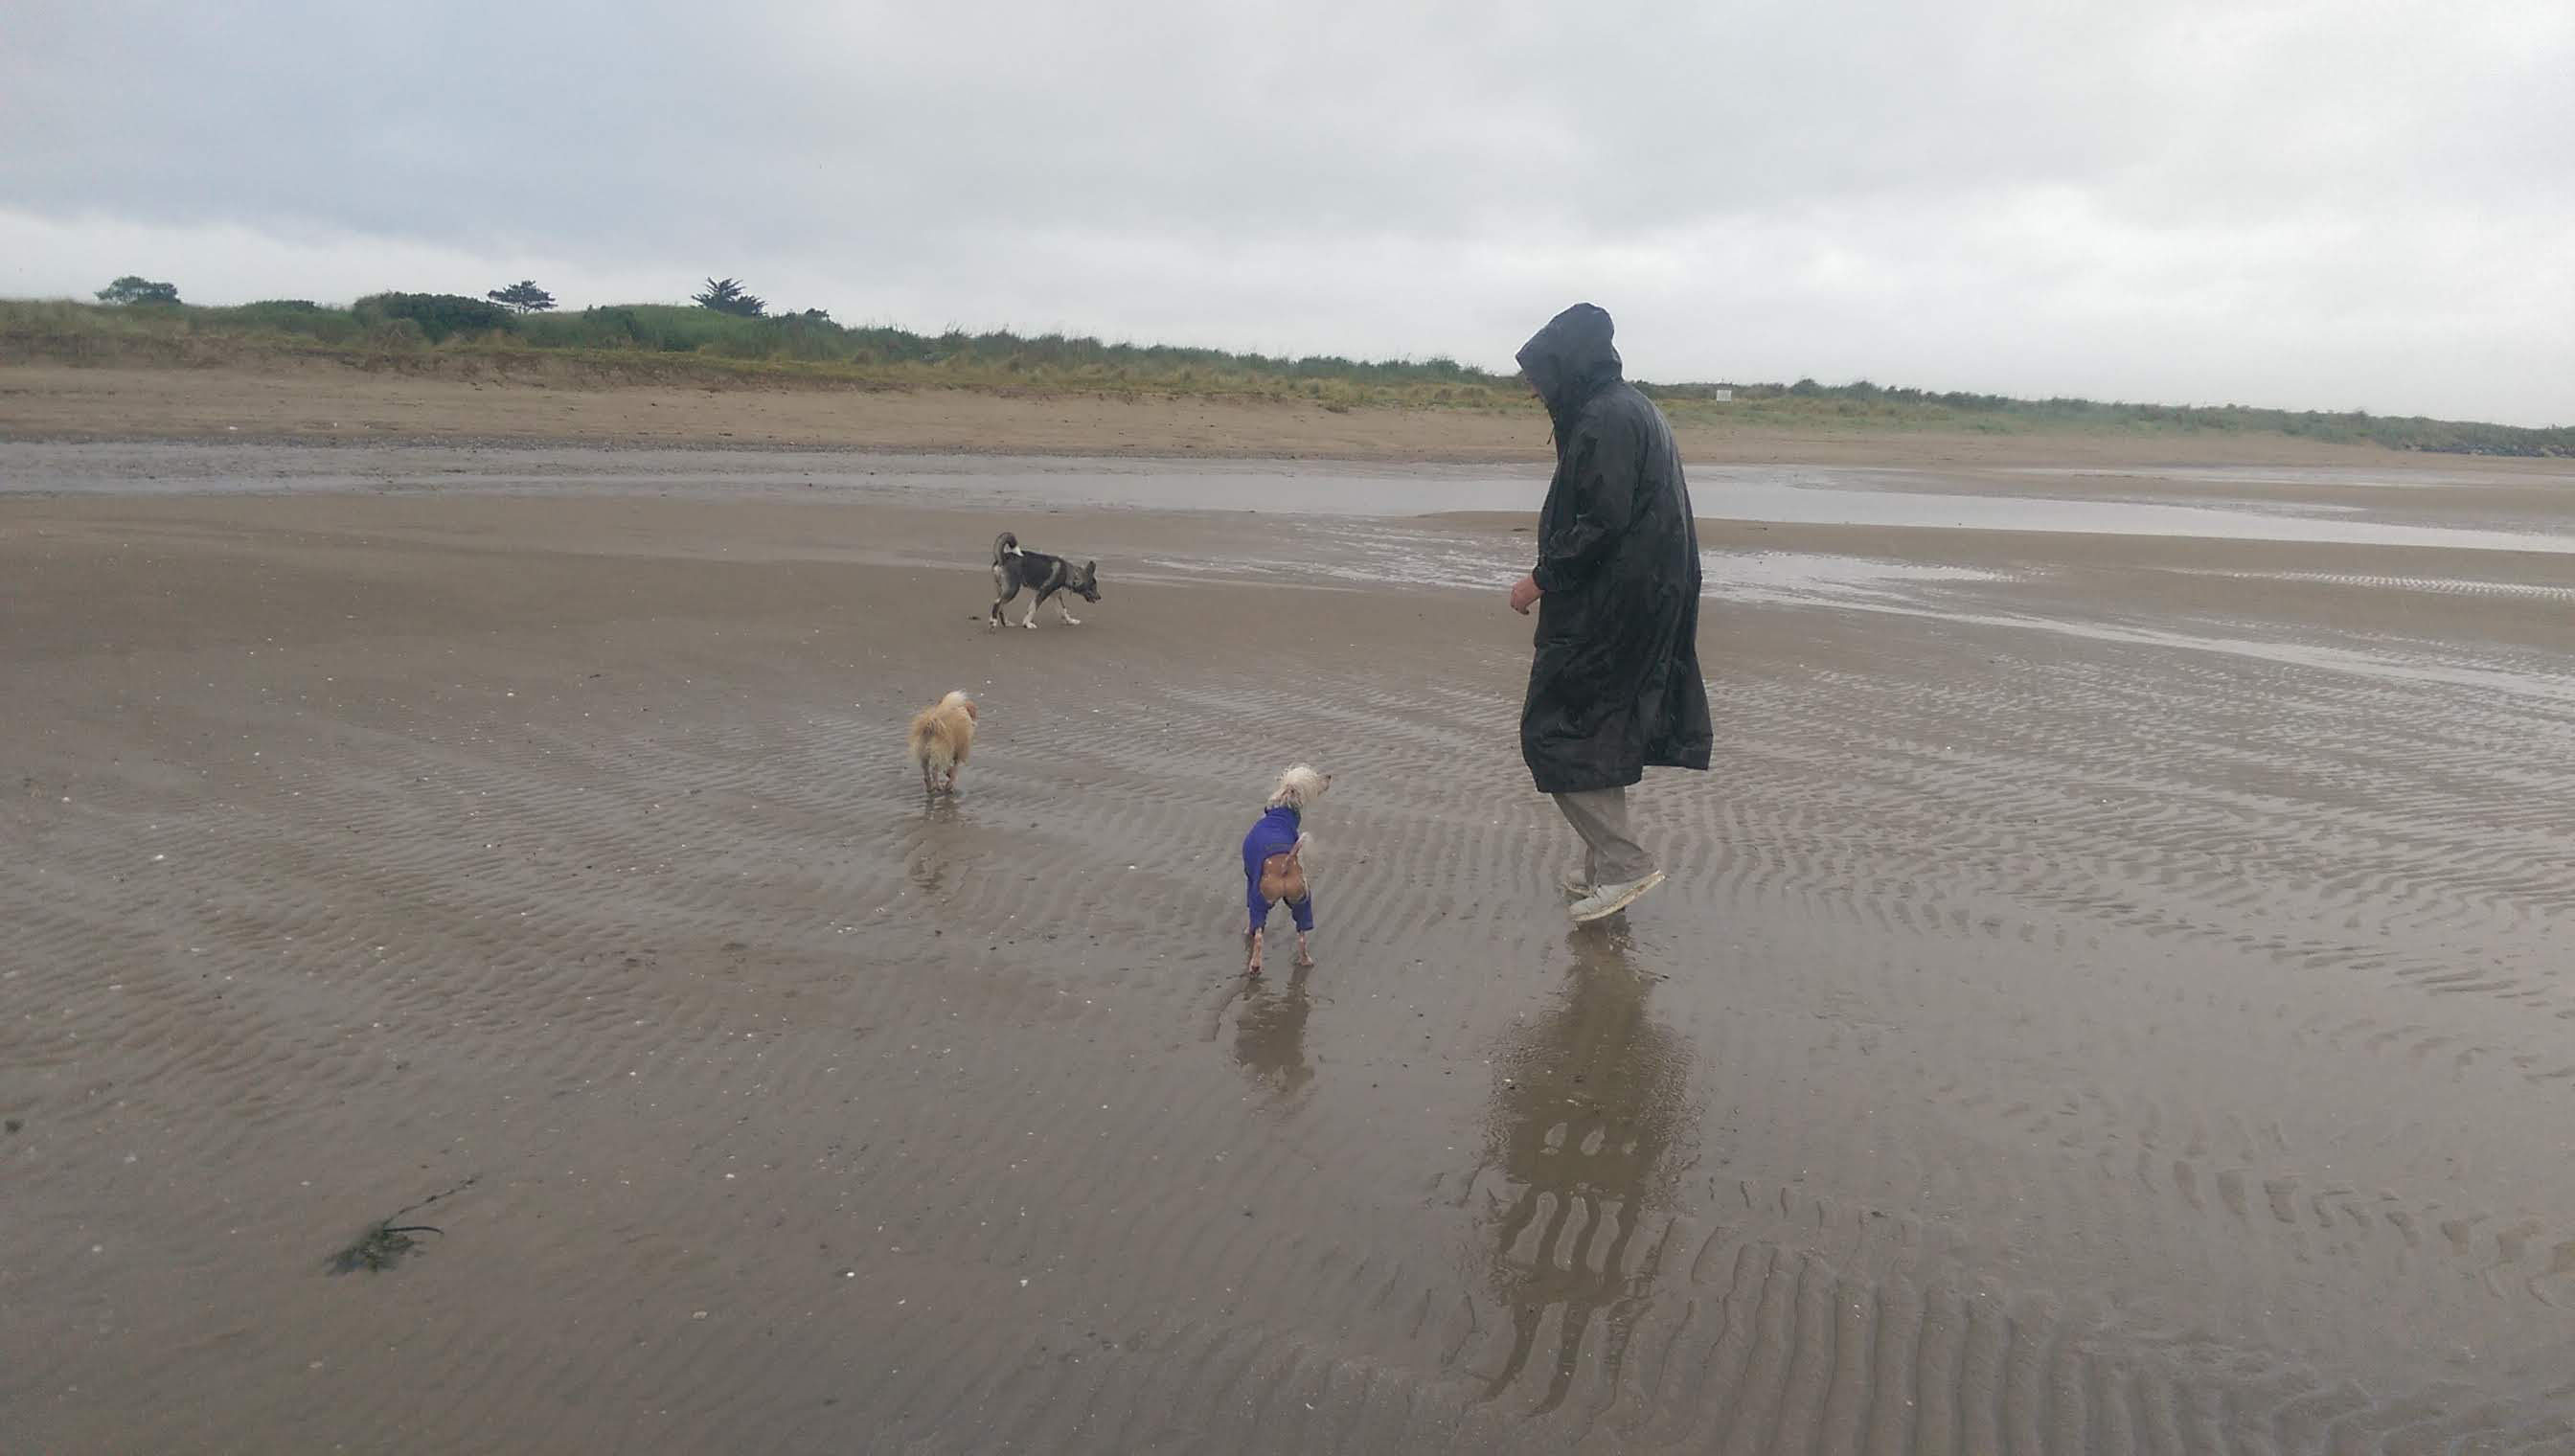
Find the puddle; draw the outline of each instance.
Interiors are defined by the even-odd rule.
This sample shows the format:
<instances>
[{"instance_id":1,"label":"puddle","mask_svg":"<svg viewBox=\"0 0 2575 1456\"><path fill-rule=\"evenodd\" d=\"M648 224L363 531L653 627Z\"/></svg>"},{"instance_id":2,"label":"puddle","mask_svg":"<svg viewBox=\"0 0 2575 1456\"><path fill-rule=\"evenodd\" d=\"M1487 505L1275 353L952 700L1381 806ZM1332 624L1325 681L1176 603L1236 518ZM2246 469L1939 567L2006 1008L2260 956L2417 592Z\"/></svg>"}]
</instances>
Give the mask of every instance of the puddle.
<instances>
[{"instance_id":1,"label":"puddle","mask_svg":"<svg viewBox=\"0 0 2575 1456\"><path fill-rule=\"evenodd\" d=\"M2102 642L2229 654L2288 666L2354 675L2387 681L2480 690L2515 698L2575 704L2575 676L2544 669L2535 661L2475 660L2427 643L2420 654L2403 657L2310 643L2246 639L2096 623L2009 616L1921 612L1926 615L1977 625L2031 629Z\"/></svg>"},{"instance_id":2,"label":"puddle","mask_svg":"<svg viewBox=\"0 0 2575 1456\"><path fill-rule=\"evenodd\" d=\"M2575 588L2532 583L2319 572L2261 572L2176 569L2179 575L2246 581L2263 581L2348 587L2378 591L2575 603Z\"/></svg>"},{"instance_id":3,"label":"puddle","mask_svg":"<svg viewBox=\"0 0 2575 1456\"><path fill-rule=\"evenodd\" d=\"M1702 553L1704 595L1717 600L1784 605L1809 605L1864 601L1891 601L1918 594L1922 587L2005 581L2007 574L1960 567L1905 563L1836 555L1789 552L1733 553Z\"/></svg>"},{"instance_id":4,"label":"puddle","mask_svg":"<svg viewBox=\"0 0 2575 1456\"><path fill-rule=\"evenodd\" d=\"M2575 679L2538 660L2464 653L2440 643L2380 650L1999 612L1991 598L1948 591L2016 580L2011 574L1967 568L1793 551L1735 552L1703 552L1704 599L1720 603L1838 608L2054 634L2116 644L2229 654L2300 668L2427 685L2477 690L2550 702L2575 702ZM1444 533L1417 527L1323 521L1280 537L1281 555L1196 559L1149 557L1148 566L1187 579L1417 586L1498 592L1526 566L1524 535L1505 545L1488 537ZM2323 573L2243 574L2210 572L2210 576L2275 575L2284 580L2343 583L2390 590L2489 593L2556 601L2575 596L2575 591L2522 584L2347 576Z\"/></svg>"},{"instance_id":5,"label":"puddle","mask_svg":"<svg viewBox=\"0 0 2575 1456\"><path fill-rule=\"evenodd\" d=\"M2268 488L2361 489L2522 488L2548 484L2550 477L2526 473L2464 470L2413 470L2387 472L2337 467L2177 467L2007 468L2003 474L2035 477L2105 479L2179 483L2198 486L2237 485Z\"/></svg>"},{"instance_id":6,"label":"puddle","mask_svg":"<svg viewBox=\"0 0 2575 1456\"><path fill-rule=\"evenodd\" d=\"M358 447L0 443L0 493L143 494L445 491L551 495L651 494L702 497L867 495L925 505L1117 508L1382 520L1467 512L1533 514L1544 494L1547 471L1538 466L1360 465L1336 462L1138 460L867 455L853 452L396 446ZM1705 465L1691 470L1693 504L1702 519L1761 523L1932 528L2575 553L2575 534L2390 523L2304 510L2285 514L2279 502L2173 504L2147 501L1943 493L1918 488L1939 478L1901 470ZM2278 485L2296 472L2238 472L2246 483ZM2350 484L2352 472L2315 472L2316 482Z\"/></svg>"},{"instance_id":7,"label":"puddle","mask_svg":"<svg viewBox=\"0 0 2575 1456\"><path fill-rule=\"evenodd\" d=\"M1528 566L1527 553L1485 539L1392 525L1360 527L1327 521L1309 523L1292 539L1307 548L1292 555L1202 558L1146 557L1148 569L1184 579L1411 586L1502 591ZM1813 605L1844 601L1893 601L1919 595L1921 588L2009 580L2004 574L1959 567L1904 563L1840 555L1781 551L1745 552L1704 551L1701 556L1705 600L1784 605Z\"/></svg>"},{"instance_id":8,"label":"puddle","mask_svg":"<svg viewBox=\"0 0 2575 1456\"><path fill-rule=\"evenodd\" d=\"M1711 489L1693 485L1693 503L1700 518L1803 525L1847 525L2383 546L2575 554L2575 535L2391 523L2372 519L2343 505L2325 509L2292 508L2273 501L2215 505L2014 495L1961 495L1904 488L1866 489L1863 482L1885 472L1832 472L1830 485L1723 477Z\"/></svg>"}]
</instances>

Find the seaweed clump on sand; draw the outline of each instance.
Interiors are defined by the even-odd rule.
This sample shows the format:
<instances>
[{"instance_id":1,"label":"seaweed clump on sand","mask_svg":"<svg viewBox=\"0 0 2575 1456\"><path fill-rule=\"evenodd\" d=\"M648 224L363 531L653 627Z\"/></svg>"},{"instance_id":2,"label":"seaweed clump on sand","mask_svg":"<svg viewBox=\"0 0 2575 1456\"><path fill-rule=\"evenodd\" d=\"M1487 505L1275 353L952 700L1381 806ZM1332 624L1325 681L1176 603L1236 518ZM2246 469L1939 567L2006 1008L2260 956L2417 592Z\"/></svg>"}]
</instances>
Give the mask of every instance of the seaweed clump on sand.
<instances>
[{"instance_id":1,"label":"seaweed clump on sand","mask_svg":"<svg viewBox=\"0 0 2575 1456\"><path fill-rule=\"evenodd\" d=\"M331 1255L325 1262L326 1271L337 1276L359 1271L380 1272L390 1268L420 1246L419 1234L445 1234L442 1228L424 1223L402 1224L396 1220L471 1186L477 1179L469 1177L462 1183L400 1209L367 1225L351 1242Z\"/></svg>"}]
</instances>

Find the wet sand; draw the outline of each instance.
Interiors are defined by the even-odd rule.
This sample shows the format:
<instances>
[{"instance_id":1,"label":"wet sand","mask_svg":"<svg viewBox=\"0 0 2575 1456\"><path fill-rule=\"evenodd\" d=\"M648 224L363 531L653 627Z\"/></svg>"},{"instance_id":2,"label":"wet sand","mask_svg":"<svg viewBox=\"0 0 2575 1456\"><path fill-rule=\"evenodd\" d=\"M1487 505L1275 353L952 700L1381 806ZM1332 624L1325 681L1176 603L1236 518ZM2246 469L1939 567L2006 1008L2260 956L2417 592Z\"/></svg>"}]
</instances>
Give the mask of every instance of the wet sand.
<instances>
[{"instance_id":1,"label":"wet sand","mask_svg":"<svg viewBox=\"0 0 2575 1456\"><path fill-rule=\"evenodd\" d=\"M1 1447L12 1450L2143 1451L2575 1451L2574 678L2562 651L2575 559L2561 551L1721 520L1704 485L1715 771L1649 779L1639 811L1673 881L1608 930L1570 931L1553 884L1574 846L1519 769L1512 732L1528 628L1498 604L1525 516L1243 515L728 481L720 463L623 490L554 489L460 459L461 486L388 478L264 495L152 485L0 496L0 682L14 748L0 830ZM1313 830L1318 967L1239 978L1237 843L1277 765L1299 756L1339 774ZM1102 563L1107 595L1079 627L984 633L985 550L1001 527ZM2157 483L2145 496L2566 536L2545 495L2402 510L2333 486ZM954 686L986 706L962 800L926 808L899 744L909 713ZM383 1273L325 1271L366 1225L428 1198L418 1250Z\"/></svg>"}]
</instances>

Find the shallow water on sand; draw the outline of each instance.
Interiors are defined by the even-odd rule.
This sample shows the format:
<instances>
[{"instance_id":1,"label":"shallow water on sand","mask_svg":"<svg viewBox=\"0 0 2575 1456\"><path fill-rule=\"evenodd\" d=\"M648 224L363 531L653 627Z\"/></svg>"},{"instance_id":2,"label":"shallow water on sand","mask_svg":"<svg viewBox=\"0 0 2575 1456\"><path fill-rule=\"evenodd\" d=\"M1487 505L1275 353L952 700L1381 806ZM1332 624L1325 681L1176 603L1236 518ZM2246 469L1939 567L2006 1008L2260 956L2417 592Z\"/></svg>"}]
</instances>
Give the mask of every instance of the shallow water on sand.
<instances>
[{"instance_id":1,"label":"shallow water on sand","mask_svg":"<svg viewBox=\"0 0 2575 1456\"><path fill-rule=\"evenodd\" d=\"M1046 541L1102 557L1108 593L1079 628L981 629L993 495L778 481L775 458L691 456L618 477L587 451L544 468L465 453L412 457L351 489L144 495L93 460L81 499L0 499L0 700L12 708L11 791L0 803L0 1158L12 1236L0 1253L0 1423L28 1449L2176 1452L2575 1451L2575 680L2555 642L2575 576L2564 554L1794 525L1709 535L1701 644L1718 738L1711 772L1651 774L1636 811L1671 880L1611 926L1572 930L1555 886L1572 846L1515 753L1530 627L1496 600L1526 551L1525 522L1062 508ZM1243 979L1238 843L1279 763L1304 756L1339 775L1309 819L1319 966ZM962 798L926 803L899 746L909 713L960 686L983 711ZM353 1235L437 1194L421 1245L385 1273L328 1274ZM204 452L192 478L250 482L268 456ZM1202 490L1295 470L1187 468Z\"/></svg>"},{"instance_id":2,"label":"shallow water on sand","mask_svg":"<svg viewBox=\"0 0 2575 1456\"><path fill-rule=\"evenodd\" d=\"M0 492L87 494L487 491L594 494L853 494L902 502L1028 508L1094 507L1355 517L1534 511L1546 488L1544 470L1429 465L1373 467L1321 462L1235 462L861 455L848 453L512 448L0 444ZM1704 520L2154 536L2575 553L2575 534L2561 529L2502 531L2371 519L2354 507L2258 496L2260 487L2375 483L2375 473L2275 472L2204 477L2245 486L2244 499L2182 505L2084 490L2103 473L2067 474L2062 494L1945 491L1937 473L1859 469L1731 466L1691 470L1693 505ZM2456 485L2477 478L2435 476Z\"/></svg>"}]
</instances>

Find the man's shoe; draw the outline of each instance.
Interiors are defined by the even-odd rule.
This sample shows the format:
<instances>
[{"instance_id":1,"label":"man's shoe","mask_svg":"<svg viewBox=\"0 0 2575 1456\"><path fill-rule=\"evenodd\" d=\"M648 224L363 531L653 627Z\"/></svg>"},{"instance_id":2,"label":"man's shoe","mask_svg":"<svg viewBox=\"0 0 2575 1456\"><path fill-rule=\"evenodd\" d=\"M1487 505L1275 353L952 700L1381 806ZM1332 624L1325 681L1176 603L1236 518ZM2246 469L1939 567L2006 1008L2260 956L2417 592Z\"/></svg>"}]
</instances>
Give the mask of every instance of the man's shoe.
<instances>
[{"instance_id":1,"label":"man's shoe","mask_svg":"<svg viewBox=\"0 0 2575 1456\"><path fill-rule=\"evenodd\" d=\"M1586 876L1578 874L1566 874L1559 881L1559 885L1564 894L1570 898L1577 899L1588 897L1592 892L1594 887Z\"/></svg>"},{"instance_id":2,"label":"man's shoe","mask_svg":"<svg viewBox=\"0 0 2575 1456\"><path fill-rule=\"evenodd\" d=\"M1603 919L1624 909L1644 894L1664 881L1665 875L1656 869L1637 879L1622 883L1600 885L1570 907L1568 912L1574 923L1583 924Z\"/></svg>"}]
</instances>

